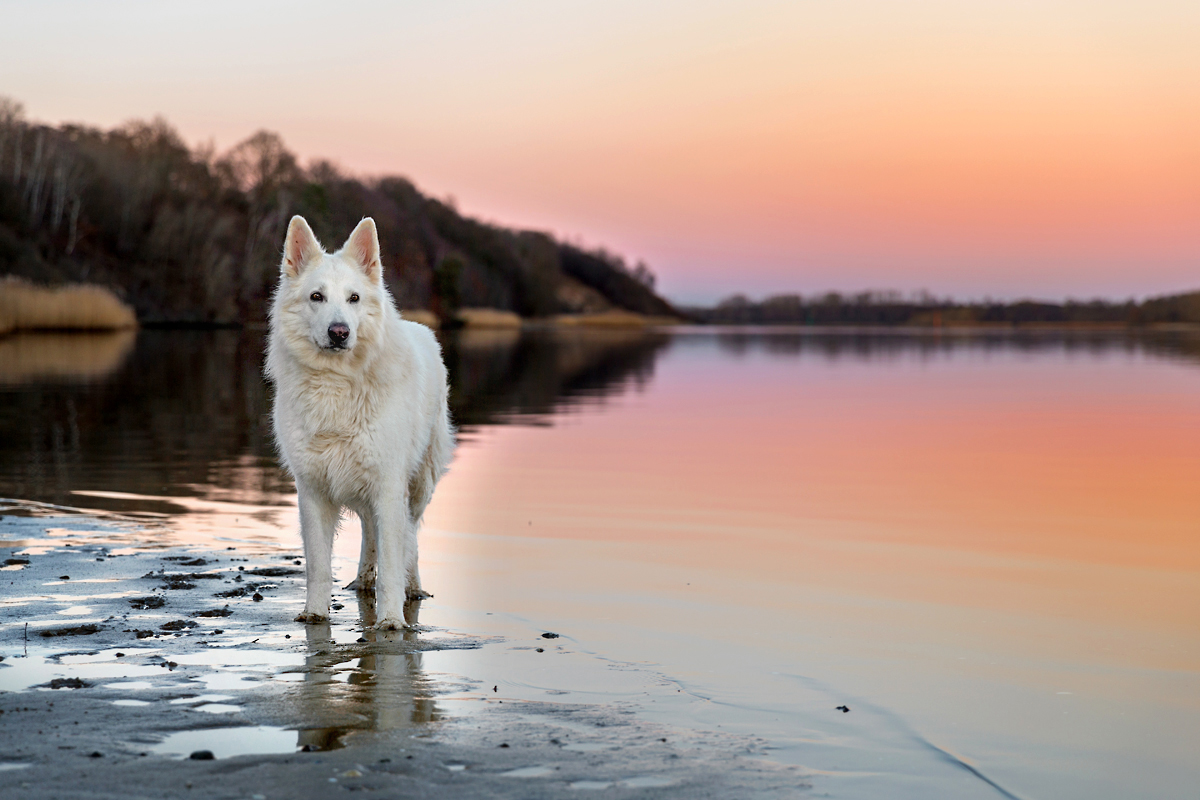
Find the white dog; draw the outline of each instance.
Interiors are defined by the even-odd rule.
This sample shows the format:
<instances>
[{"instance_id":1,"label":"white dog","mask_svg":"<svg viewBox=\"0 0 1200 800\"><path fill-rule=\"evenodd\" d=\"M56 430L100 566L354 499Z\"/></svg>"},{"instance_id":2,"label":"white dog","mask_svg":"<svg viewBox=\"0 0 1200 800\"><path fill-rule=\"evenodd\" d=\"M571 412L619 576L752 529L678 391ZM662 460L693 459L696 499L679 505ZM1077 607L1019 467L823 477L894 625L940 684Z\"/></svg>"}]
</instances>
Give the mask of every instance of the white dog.
<instances>
[{"instance_id":1,"label":"white dog","mask_svg":"<svg viewBox=\"0 0 1200 800\"><path fill-rule=\"evenodd\" d=\"M404 600L424 598L418 571L417 532L424 510L453 453L454 441L447 405L447 377L438 342L428 327L401 319L383 282L378 237L373 219L363 218L340 251L327 255L302 216L291 218L285 241L280 280L271 311L266 374L275 385L274 428L283 463L295 479L299 498L300 525L307 565L307 601L296 621L319 622L328 618L332 587L331 549L343 507L356 512L362 520L363 537L356 589L376 592L377 629L402 629Z\"/></svg>"}]
</instances>

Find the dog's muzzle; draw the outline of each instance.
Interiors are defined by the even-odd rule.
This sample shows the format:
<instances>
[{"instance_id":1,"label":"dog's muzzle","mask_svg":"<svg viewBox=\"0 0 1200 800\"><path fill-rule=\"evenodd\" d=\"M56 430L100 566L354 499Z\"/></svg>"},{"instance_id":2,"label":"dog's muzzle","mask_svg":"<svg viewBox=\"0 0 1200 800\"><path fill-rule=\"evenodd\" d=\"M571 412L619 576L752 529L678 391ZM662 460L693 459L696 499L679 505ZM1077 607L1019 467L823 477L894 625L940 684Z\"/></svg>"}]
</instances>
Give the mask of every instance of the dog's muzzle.
<instances>
[{"instance_id":1,"label":"dog's muzzle","mask_svg":"<svg viewBox=\"0 0 1200 800\"><path fill-rule=\"evenodd\" d=\"M332 323L327 330L331 349L345 349L350 333L349 326L344 323Z\"/></svg>"}]
</instances>

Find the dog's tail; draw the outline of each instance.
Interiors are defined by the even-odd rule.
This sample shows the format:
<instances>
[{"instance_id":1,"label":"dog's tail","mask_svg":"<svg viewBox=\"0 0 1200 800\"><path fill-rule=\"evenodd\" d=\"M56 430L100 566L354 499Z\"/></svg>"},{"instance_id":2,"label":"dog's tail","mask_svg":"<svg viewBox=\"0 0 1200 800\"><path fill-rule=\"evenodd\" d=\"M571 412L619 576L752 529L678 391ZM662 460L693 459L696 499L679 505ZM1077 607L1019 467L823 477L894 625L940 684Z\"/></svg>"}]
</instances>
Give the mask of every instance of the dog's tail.
<instances>
[{"instance_id":1,"label":"dog's tail","mask_svg":"<svg viewBox=\"0 0 1200 800\"><path fill-rule=\"evenodd\" d=\"M455 433L449 417L447 398L443 395L430 443L410 482L409 493L411 518L418 525L425 509L432 497L436 484L448 467L455 447Z\"/></svg>"}]
</instances>

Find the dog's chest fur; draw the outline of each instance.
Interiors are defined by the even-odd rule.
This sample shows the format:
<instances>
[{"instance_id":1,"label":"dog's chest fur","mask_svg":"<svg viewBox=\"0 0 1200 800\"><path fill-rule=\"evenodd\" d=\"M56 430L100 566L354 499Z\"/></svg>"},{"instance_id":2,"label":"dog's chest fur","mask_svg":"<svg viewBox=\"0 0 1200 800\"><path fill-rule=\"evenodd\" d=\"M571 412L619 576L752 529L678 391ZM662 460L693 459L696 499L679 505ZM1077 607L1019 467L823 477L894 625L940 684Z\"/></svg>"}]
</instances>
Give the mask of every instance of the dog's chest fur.
<instances>
[{"instance_id":1,"label":"dog's chest fur","mask_svg":"<svg viewBox=\"0 0 1200 800\"><path fill-rule=\"evenodd\" d=\"M404 381L396 381L394 376L378 376L369 369L356 377L330 372L312 372L290 376L292 385L279 387L283 401L277 409L277 430L283 432L281 444L287 464L295 476L349 506L356 506L361 499L376 496L384 475L407 474L409 465L395 462L407 448L380 448L382 442L394 443L405 434L403 404L400 400Z\"/></svg>"}]
</instances>

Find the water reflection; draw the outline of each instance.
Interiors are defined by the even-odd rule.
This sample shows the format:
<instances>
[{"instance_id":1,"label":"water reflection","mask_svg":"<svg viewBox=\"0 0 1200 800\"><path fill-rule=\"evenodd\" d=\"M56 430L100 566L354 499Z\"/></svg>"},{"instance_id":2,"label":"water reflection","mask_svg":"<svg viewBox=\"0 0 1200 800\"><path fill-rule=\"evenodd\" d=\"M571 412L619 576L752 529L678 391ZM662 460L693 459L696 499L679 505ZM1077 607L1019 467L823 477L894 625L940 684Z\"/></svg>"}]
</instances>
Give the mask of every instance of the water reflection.
<instances>
[{"instance_id":1,"label":"water reflection","mask_svg":"<svg viewBox=\"0 0 1200 800\"><path fill-rule=\"evenodd\" d=\"M1120 330L1066 331L1027 329L978 329L914 331L898 330L855 330L753 327L680 330L686 340L706 344L712 338L723 353L737 357L759 352L782 356L818 356L831 360L845 359L875 361L907 356L925 358L965 351L978 355L1006 352L1035 353L1063 353L1069 355L1129 354L1142 353L1200 361L1200 331L1188 329L1132 331Z\"/></svg>"},{"instance_id":2,"label":"water reflection","mask_svg":"<svg viewBox=\"0 0 1200 800\"><path fill-rule=\"evenodd\" d=\"M129 331L116 334L26 337L0 339L0 444L0 496L120 512L177 513L194 510L161 501L164 496L267 506L291 505L292 485L279 470L270 434L270 391L261 374L264 333L255 331L144 331L136 336ZM590 336L582 332L465 331L445 338L444 350L451 373L453 415L469 435L471 427L514 420L541 421L568 405L599 402L629 385L642 386L651 378L656 354L667 345L666 335L618 330ZM65 382L68 363L79 369Z\"/></svg>"},{"instance_id":3,"label":"water reflection","mask_svg":"<svg viewBox=\"0 0 1200 800\"><path fill-rule=\"evenodd\" d=\"M451 377L451 403L454 420L461 428L519 420L526 423L542 423L565 406L598 401L629 388L642 388L652 379L655 361L671 340L667 333L639 330L565 330L521 331L513 330L466 331L444 338L444 354Z\"/></svg>"},{"instance_id":4,"label":"water reflection","mask_svg":"<svg viewBox=\"0 0 1200 800\"><path fill-rule=\"evenodd\" d=\"M121 333L19 335L0 340L0 496L79 506L77 491L88 491L87 506L112 511L178 512L183 509L150 502L149 497L191 497L220 502L274 506L290 504L292 487L279 470L269 432L269 388L260 374L265 334L255 331L145 331ZM1136 353L1200 360L1200 336L1184 331L1131 336L1114 331L1079 334L979 332L914 335L809 331L796 329L684 330L673 333L626 330L465 331L444 337L444 353L451 373L453 416L468 435L474 427L515 421L543 425L557 412L645 386L653 377L656 362L668 349L713 348L736 359L757 352L780 357L865 360L928 359L968 350L975 354L1060 351L1067 354Z\"/></svg>"},{"instance_id":5,"label":"water reflection","mask_svg":"<svg viewBox=\"0 0 1200 800\"><path fill-rule=\"evenodd\" d=\"M418 632L414 629L381 632L370 630L376 619L373 599L359 594L359 610L365 631L361 645L340 646L335 643L329 623L305 626L308 651L304 680L298 687L295 702L302 719L321 722L320 727L304 727L298 733L297 746L306 751L342 748L346 736L355 731L391 731L417 727L440 718L432 686L422 670L422 654L418 649ZM416 626L419 620L420 601L409 601L404 608L406 624ZM365 650L343 682L338 678L345 672L337 668Z\"/></svg>"},{"instance_id":6,"label":"water reflection","mask_svg":"<svg viewBox=\"0 0 1200 800\"><path fill-rule=\"evenodd\" d=\"M67 384L39 381L4 387L0 419L0 492L5 496L78 506L73 490L111 491L135 495L204 496L211 488L245 488L250 481L257 501L270 503L289 488L275 469L263 469L274 464L267 424L268 392L260 373L262 336L232 332L148 332L140 332L134 350L109 377L90 382ZM117 512L141 508L136 500L94 497L88 505ZM73 339L84 349L90 336Z\"/></svg>"},{"instance_id":7,"label":"water reflection","mask_svg":"<svg viewBox=\"0 0 1200 800\"><path fill-rule=\"evenodd\" d=\"M888 731L963 754L1020 791L1058 797L1174 796L1195 783L1188 744L1198 738L1197 501L1200 338L1193 333L928 332L920 333L681 329L673 331L468 331L444 340L456 417L468 440L426 517L426 553L440 605L428 604L427 615L497 610L565 632L618 659L654 663L730 703L704 703L703 724L729 723L729 708L741 708L754 735L773 730L799 764L869 773L891 746ZM245 518L295 537L293 492L277 468L268 433L269 394L260 374L261 333L142 333L128 358L109 376L79 383L36 378L0 387L0 495L164 514L181 537L202 545ZM338 646L339 631L310 627L306 678L289 692L304 721L299 744L335 748L354 731L404 729L439 717L412 633ZM903 752L880 776L882 797L905 780L886 777L935 769ZM835 686L810 704L792 685ZM864 723L872 706L897 723L891 729ZM345 536L347 580L357 549ZM813 741L833 742L822 762Z\"/></svg>"},{"instance_id":8,"label":"water reflection","mask_svg":"<svg viewBox=\"0 0 1200 800\"><path fill-rule=\"evenodd\" d=\"M24 385L45 382L82 382L98 380L111 374L120 367L133 348L136 338L135 330L128 330L100 333L22 333L0 338L0 386Z\"/></svg>"},{"instance_id":9,"label":"water reflection","mask_svg":"<svg viewBox=\"0 0 1200 800\"><path fill-rule=\"evenodd\" d=\"M0 339L0 496L127 513L173 514L198 512L181 498L268 508L292 505L292 485L278 468L269 426L270 391L261 374L263 331L126 331L108 334L24 335ZM479 426L509 423L544 425L556 414L644 387L653 379L656 364L667 351L701 349L740 359L756 353L782 358L861 361L929 360L965 352L985 357L995 353L1062 353L1068 355L1149 355L1200 361L1200 335L1190 331L1132 335L1121 333L990 332L911 334L760 329L679 329L673 332L633 330L468 330L443 337L444 354L450 370L452 414L467 436Z\"/></svg>"}]
</instances>

